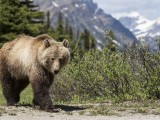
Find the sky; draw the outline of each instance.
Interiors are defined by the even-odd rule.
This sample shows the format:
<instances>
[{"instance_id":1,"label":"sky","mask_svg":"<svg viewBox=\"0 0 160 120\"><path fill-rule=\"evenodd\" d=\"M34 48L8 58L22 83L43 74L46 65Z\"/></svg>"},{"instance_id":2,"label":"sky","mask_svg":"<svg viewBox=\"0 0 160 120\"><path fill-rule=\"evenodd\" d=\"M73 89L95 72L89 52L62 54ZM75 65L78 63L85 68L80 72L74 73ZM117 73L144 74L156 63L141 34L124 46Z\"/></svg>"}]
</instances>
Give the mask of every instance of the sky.
<instances>
[{"instance_id":1,"label":"sky","mask_svg":"<svg viewBox=\"0 0 160 120\"><path fill-rule=\"evenodd\" d=\"M105 11L105 13L111 14L114 17L118 18L121 14L132 12L134 11L135 12L139 12L140 14L148 19L153 20L159 18L160 18L160 0L92 0L97 3L99 4L97 5Z\"/></svg>"}]
</instances>

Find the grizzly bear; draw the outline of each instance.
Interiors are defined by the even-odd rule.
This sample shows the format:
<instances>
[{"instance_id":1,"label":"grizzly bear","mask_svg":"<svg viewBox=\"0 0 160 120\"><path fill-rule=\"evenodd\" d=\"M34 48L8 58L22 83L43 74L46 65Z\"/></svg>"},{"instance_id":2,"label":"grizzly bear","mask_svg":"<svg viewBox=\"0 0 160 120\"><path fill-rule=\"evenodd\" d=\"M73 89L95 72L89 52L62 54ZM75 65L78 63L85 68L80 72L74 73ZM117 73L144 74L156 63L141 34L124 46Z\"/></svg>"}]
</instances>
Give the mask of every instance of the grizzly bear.
<instances>
[{"instance_id":1,"label":"grizzly bear","mask_svg":"<svg viewBox=\"0 0 160 120\"><path fill-rule=\"evenodd\" d=\"M58 42L53 39L49 36L44 34L45 35L40 35L36 37L33 37L24 35L18 36L15 40L5 43L0 50L0 79L2 87L3 94L7 102L7 105L11 106L14 105L19 102L20 98L20 94L28 85L30 83L32 87L34 97L33 98L33 104L36 105L40 106L40 109L47 111L56 111L52 103L52 101L49 95L49 89L53 81L54 77L60 70L63 67L69 62L70 58L70 54L68 46L68 42L69 41L65 40L62 42Z\"/></svg>"}]
</instances>

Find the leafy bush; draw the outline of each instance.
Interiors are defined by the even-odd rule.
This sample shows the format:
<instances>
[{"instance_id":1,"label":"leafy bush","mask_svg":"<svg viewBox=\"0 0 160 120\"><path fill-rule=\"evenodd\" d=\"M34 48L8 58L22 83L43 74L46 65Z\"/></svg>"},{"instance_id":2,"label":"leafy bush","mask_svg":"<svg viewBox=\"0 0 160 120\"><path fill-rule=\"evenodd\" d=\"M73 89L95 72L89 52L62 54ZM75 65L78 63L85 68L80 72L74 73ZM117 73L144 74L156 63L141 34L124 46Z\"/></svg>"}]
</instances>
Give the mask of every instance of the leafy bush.
<instances>
[{"instance_id":1,"label":"leafy bush","mask_svg":"<svg viewBox=\"0 0 160 120\"><path fill-rule=\"evenodd\" d=\"M160 62L160 57L159 53L155 53L149 52L147 49L141 48L137 49L129 49L125 51L121 52L112 52L106 49L102 51L95 50L89 51L80 56L78 53L74 54L70 63L56 78L55 82L50 92L53 93L53 97L55 100L66 101L75 100L82 101L86 100L95 99L99 97L104 97L109 99L122 100L134 100L153 99L160 98L160 67L159 60Z\"/></svg>"}]
</instances>

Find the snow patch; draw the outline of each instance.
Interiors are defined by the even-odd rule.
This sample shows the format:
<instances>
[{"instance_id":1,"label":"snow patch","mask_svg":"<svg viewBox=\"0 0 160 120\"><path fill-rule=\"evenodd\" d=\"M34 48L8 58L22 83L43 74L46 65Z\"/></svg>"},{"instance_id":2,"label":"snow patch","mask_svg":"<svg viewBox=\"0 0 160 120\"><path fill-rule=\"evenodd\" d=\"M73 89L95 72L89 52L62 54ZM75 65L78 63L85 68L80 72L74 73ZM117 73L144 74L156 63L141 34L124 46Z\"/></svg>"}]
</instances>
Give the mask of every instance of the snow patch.
<instances>
[{"instance_id":1,"label":"snow patch","mask_svg":"<svg viewBox=\"0 0 160 120\"><path fill-rule=\"evenodd\" d=\"M94 25L94 28L98 31L102 33L104 33L104 30L100 28L96 25Z\"/></svg>"},{"instance_id":2,"label":"snow patch","mask_svg":"<svg viewBox=\"0 0 160 120\"><path fill-rule=\"evenodd\" d=\"M160 33L156 32L158 33L153 33L147 34L152 37L159 36L160 36Z\"/></svg>"},{"instance_id":3,"label":"snow patch","mask_svg":"<svg viewBox=\"0 0 160 120\"><path fill-rule=\"evenodd\" d=\"M99 8L97 8L94 13L94 15L98 13L97 12L99 11Z\"/></svg>"},{"instance_id":4,"label":"snow patch","mask_svg":"<svg viewBox=\"0 0 160 120\"><path fill-rule=\"evenodd\" d=\"M59 6L56 2L52 1L52 5L56 6L54 7L59 7Z\"/></svg>"},{"instance_id":5,"label":"snow patch","mask_svg":"<svg viewBox=\"0 0 160 120\"><path fill-rule=\"evenodd\" d=\"M97 19L96 15L95 17L94 15L94 19Z\"/></svg>"},{"instance_id":6,"label":"snow patch","mask_svg":"<svg viewBox=\"0 0 160 120\"><path fill-rule=\"evenodd\" d=\"M62 12L70 10L66 7L61 10Z\"/></svg>"},{"instance_id":7,"label":"snow patch","mask_svg":"<svg viewBox=\"0 0 160 120\"><path fill-rule=\"evenodd\" d=\"M140 30L141 31L145 31L149 30L149 29L153 24L155 22L151 21L147 20L148 21L144 20L140 19L142 20L137 21L137 26L134 28Z\"/></svg>"},{"instance_id":8,"label":"snow patch","mask_svg":"<svg viewBox=\"0 0 160 120\"><path fill-rule=\"evenodd\" d=\"M112 40L113 43L120 47L122 45L120 43L115 40Z\"/></svg>"},{"instance_id":9,"label":"snow patch","mask_svg":"<svg viewBox=\"0 0 160 120\"><path fill-rule=\"evenodd\" d=\"M74 4L76 5L74 6L78 8L80 6L78 4Z\"/></svg>"},{"instance_id":10,"label":"snow patch","mask_svg":"<svg viewBox=\"0 0 160 120\"><path fill-rule=\"evenodd\" d=\"M159 26L160 24L160 18L159 18L155 20L155 24L156 22Z\"/></svg>"}]
</instances>

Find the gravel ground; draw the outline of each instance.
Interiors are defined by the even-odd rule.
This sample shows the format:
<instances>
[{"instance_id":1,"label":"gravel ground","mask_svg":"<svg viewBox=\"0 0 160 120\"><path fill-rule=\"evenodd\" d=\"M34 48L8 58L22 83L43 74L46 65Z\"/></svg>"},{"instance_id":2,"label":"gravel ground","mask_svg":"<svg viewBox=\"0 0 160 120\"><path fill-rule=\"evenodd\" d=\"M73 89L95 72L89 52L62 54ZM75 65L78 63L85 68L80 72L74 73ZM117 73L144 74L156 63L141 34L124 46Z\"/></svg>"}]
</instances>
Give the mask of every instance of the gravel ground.
<instances>
[{"instance_id":1,"label":"gravel ground","mask_svg":"<svg viewBox=\"0 0 160 120\"><path fill-rule=\"evenodd\" d=\"M144 115L138 114L130 116L120 116L122 117L114 116L91 116L75 115L59 114L57 114L53 113L55 114L41 113L24 113L22 114L18 114L15 116L8 115L4 115L0 117L0 120L160 120L160 116L158 115Z\"/></svg>"},{"instance_id":2,"label":"gravel ground","mask_svg":"<svg viewBox=\"0 0 160 120\"><path fill-rule=\"evenodd\" d=\"M50 113L38 110L39 109L34 109L31 107L25 107L21 106L23 107L0 107L0 120L160 120L160 115L154 115L152 114L148 115L137 113L138 114L134 114L128 113L130 114L124 114L120 116L114 116L116 115L110 116L99 116L101 115L96 116L92 116L84 114L85 115L81 115L80 116L79 111L83 110L75 107L69 109L69 107L65 109L62 108L62 111L58 113ZM72 110L72 115L71 113Z\"/></svg>"}]
</instances>

